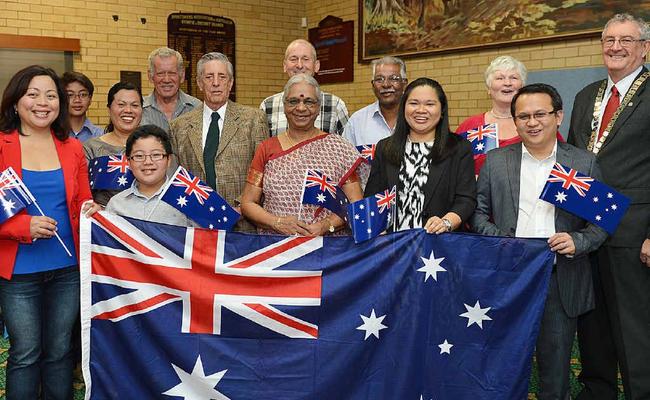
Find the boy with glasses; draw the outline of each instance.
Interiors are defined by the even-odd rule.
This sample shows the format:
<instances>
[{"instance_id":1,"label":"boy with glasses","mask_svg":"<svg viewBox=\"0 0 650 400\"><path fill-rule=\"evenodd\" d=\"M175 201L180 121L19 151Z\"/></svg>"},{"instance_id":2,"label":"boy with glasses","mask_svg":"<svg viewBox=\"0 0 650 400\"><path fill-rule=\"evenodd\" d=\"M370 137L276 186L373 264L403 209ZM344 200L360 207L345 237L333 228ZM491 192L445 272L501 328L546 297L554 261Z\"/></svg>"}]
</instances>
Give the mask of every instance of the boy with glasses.
<instances>
[{"instance_id":1,"label":"boy with glasses","mask_svg":"<svg viewBox=\"0 0 650 400\"><path fill-rule=\"evenodd\" d=\"M170 157L172 153L171 143L167 134L162 128L154 125L145 125L137 128L127 139L125 153L129 161L129 166L135 179L131 187L110 198L105 211L119 215L149 221L181 226L196 226L189 218L168 204L160 200L168 179L166 173L170 166Z\"/></svg>"},{"instance_id":2,"label":"boy with glasses","mask_svg":"<svg viewBox=\"0 0 650 400\"><path fill-rule=\"evenodd\" d=\"M94 86L91 80L83 74L78 72L65 72L62 77L63 84L68 96L68 103L69 101L68 111L71 128L70 136L75 138L83 142L93 137L97 137L103 135L103 129L93 124L88 118L86 113L91 103L94 90Z\"/></svg>"}]
</instances>

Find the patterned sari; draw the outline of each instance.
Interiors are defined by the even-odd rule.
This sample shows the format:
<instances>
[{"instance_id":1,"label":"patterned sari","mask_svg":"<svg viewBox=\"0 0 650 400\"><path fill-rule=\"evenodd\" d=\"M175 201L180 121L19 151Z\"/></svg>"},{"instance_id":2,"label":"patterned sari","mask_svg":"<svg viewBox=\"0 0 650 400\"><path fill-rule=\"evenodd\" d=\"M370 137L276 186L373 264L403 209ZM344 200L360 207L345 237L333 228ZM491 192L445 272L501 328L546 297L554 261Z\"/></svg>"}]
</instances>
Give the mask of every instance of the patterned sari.
<instances>
[{"instance_id":1,"label":"patterned sari","mask_svg":"<svg viewBox=\"0 0 650 400\"><path fill-rule=\"evenodd\" d=\"M261 143L254 156L248 175L247 182L263 189L262 207L270 213L279 216L288 216L292 215L307 223L314 223L322 220L331 214L330 210L324 209L317 213L318 207L314 205L301 205L301 198L305 176L307 169L315 169L320 171L342 186L346 183L359 181L359 176L365 177L361 183L365 184L369 172L367 164L357 162L359 154L354 146L337 135L333 134L322 134L309 140L300 143L288 149L283 150L277 137L270 138ZM340 235L350 233L347 228L334 233ZM258 233L276 233L262 228L258 228Z\"/></svg>"}]
</instances>

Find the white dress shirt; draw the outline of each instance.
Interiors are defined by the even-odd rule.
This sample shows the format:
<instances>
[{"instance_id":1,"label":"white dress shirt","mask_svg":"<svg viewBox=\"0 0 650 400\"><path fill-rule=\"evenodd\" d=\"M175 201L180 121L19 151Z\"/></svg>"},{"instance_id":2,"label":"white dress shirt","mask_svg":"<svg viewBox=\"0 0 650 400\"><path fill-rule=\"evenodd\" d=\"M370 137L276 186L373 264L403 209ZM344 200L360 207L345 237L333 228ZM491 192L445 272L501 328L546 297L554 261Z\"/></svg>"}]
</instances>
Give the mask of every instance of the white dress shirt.
<instances>
[{"instance_id":1,"label":"white dress shirt","mask_svg":"<svg viewBox=\"0 0 650 400\"><path fill-rule=\"evenodd\" d=\"M220 117L218 123L220 135L223 130L224 123L226 110L228 102L227 101L224 105L217 110L213 110L204 103L203 112L203 118L202 141L202 147L204 149L207 138L208 131L212 118L212 113L216 111Z\"/></svg>"},{"instance_id":2,"label":"white dress shirt","mask_svg":"<svg viewBox=\"0 0 650 400\"><path fill-rule=\"evenodd\" d=\"M601 104L599 118L598 116L599 124L597 130L598 132L600 129L600 127L606 106L611 96L611 90L615 85L619 93L619 98L621 102L625 96L634 82L635 78L641 71L643 66L641 66L633 72L615 84L609 76L607 86L605 90L605 94Z\"/></svg>"},{"instance_id":3,"label":"white dress shirt","mask_svg":"<svg viewBox=\"0 0 650 400\"><path fill-rule=\"evenodd\" d=\"M520 178L519 206L516 231L515 237L538 238L547 238L555 233L555 207L551 204L539 198L550 172L556 161L557 145L557 141L550 155L542 160L538 160L529 153L525 145L522 144L522 152Z\"/></svg>"}]
</instances>

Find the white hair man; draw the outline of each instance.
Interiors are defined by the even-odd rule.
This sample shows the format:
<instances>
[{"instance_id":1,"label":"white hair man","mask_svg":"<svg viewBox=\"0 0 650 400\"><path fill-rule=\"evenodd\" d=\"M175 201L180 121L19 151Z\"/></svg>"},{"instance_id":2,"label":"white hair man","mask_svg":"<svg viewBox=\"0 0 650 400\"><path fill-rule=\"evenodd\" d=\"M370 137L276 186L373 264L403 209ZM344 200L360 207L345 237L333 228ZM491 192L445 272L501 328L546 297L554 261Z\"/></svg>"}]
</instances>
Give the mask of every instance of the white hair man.
<instances>
[{"instance_id":1,"label":"white hair man","mask_svg":"<svg viewBox=\"0 0 650 400\"><path fill-rule=\"evenodd\" d=\"M311 43L303 39L298 39L293 41L287 46L283 63L283 68L288 77L303 73L313 76L319 71L320 66L315 49ZM338 97L329 93L323 92L320 101L320 114L313 124L323 132L342 134L348 119L348 112L344 102ZM263 100L259 108L266 113L267 121L271 136L276 136L287 129L287 120L284 112L283 93L280 92Z\"/></svg>"}]
</instances>

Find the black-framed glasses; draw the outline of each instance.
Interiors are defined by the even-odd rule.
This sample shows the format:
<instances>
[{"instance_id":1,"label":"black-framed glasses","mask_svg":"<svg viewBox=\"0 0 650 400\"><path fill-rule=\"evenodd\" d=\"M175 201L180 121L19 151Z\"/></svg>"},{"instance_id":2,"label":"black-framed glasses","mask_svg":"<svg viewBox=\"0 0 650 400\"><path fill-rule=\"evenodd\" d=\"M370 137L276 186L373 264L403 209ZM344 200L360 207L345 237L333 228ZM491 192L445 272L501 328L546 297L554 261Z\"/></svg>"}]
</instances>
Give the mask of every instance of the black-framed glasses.
<instances>
[{"instance_id":1,"label":"black-framed glasses","mask_svg":"<svg viewBox=\"0 0 650 400\"><path fill-rule=\"evenodd\" d=\"M132 154L129 158L129 160L140 163L145 161L148 156L150 158L152 162L158 162L162 160L168 156L168 154L167 153L159 152L155 152L150 154L140 153Z\"/></svg>"},{"instance_id":2,"label":"black-framed glasses","mask_svg":"<svg viewBox=\"0 0 650 400\"><path fill-rule=\"evenodd\" d=\"M558 113L556 109L551 111L539 111L532 114L519 114L515 116L515 120L519 122L525 123L529 121L533 118L537 121L542 121L549 117L550 115Z\"/></svg>"},{"instance_id":3,"label":"black-framed glasses","mask_svg":"<svg viewBox=\"0 0 650 400\"><path fill-rule=\"evenodd\" d=\"M617 41L621 47L630 47L637 42L643 42L647 40L643 39L636 39L632 37L624 37L620 38L610 37L606 37L601 40L602 45L607 48L613 47Z\"/></svg>"},{"instance_id":4,"label":"black-framed glasses","mask_svg":"<svg viewBox=\"0 0 650 400\"><path fill-rule=\"evenodd\" d=\"M83 91L81 91L77 93L70 91L66 93L68 94L67 95L70 100L73 100L74 98L78 98L81 100L85 100L89 98L90 96L89 92Z\"/></svg>"},{"instance_id":5,"label":"black-framed glasses","mask_svg":"<svg viewBox=\"0 0 650 400\"><path fill-rule=\"evenodd\" d=\"M286 107L293 108L297 107L301 102L307 108L312 109L318 106L319 103L318 100L311 98L300 99L296 98L289 98L285 100L285 102Z\"/></svg>"},{"instance_id":6,"label":"black-framed glasses","mask_svg":"<svg viewBox=\"0 0 650 400\"><path fill-rule=\"evenodd\" d=\"M380 85L384 84L387 80L392 84L400 83L404 81L404 80L405 79L398 75L391 75L387 77L383 76L379 76L375 77L370 82L375 84Z\"/></svg>"}]
</instances>

